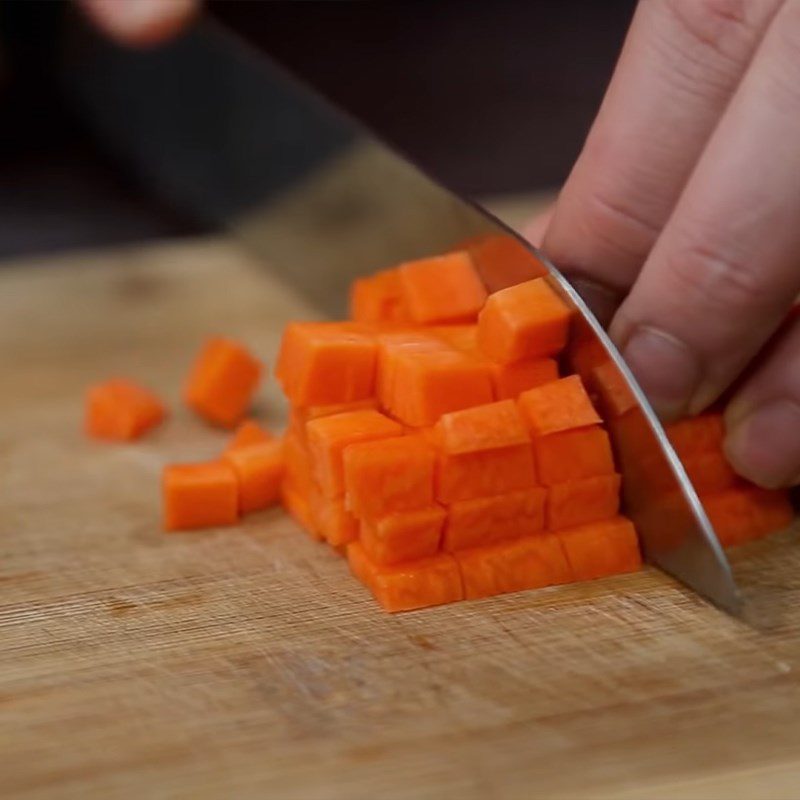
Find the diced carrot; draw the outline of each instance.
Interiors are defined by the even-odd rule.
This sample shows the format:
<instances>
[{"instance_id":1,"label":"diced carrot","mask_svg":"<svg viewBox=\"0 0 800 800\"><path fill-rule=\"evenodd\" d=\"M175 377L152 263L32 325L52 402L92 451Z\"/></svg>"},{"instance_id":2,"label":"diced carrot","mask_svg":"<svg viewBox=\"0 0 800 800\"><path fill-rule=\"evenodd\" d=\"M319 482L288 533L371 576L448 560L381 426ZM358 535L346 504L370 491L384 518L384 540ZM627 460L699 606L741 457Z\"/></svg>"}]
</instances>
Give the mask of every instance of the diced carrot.
<instances>
[{"instance_id":1,"label":"diced carrot","mask_svg":"<svg viewBox=\"0 0 800 800\"><path fill-rule=\"evenodd\" d=\"M562 544L575 581L589 580L609 575L634 571L641 567L641 558L636 531L631 521L624 517L620 516L614 518L559 531L557 535Z\"/></svg>"},{"instance_id":2,"label":"diced carrot","mask_svg":"<svg viewBox=\"0 0 800 800\"><path fill-rule=\"evenodd\" d=\"M345 505L359 518L375 519L394 512L415 510L433 506L433 482L435 455L433 450L422 436L407 435L399 438L353 444L344 450Z\"/></svg>"},{"instance_id":3,"label":"diced carrot","mask_svg":"<svg viewBox=\"0 0 800 800\"><path fill-rule=\"evenodd\" d=\"M164 469L162 482L165 530L171 531L230 525L236 523L238 518L238 484L233 468L222 460L204 463L167 465Z\"/></svg>"},{"instance_id":4,"label":"diced carrot","mask_svg":"<svg viewBox=\"0 0 800 800\"><path fill-rule=\"evenodd\" d=\"M303 495L308 496L313 479L310 455L306 441L294 431L288 431L284 437L284 483L289 483Z\"/></svg>"},{"instance_id":5,"label":"diced carrot","mask_svg":"<svg viewBox=\"0 0 800 800\"><path fill-rule=\"evenodd\" d=\"M613 361L608 359L593 368L591 372L591 379L592 387L596 393L605 419L620 417L636 406L636 400L624 377L619 369Z\"/></svg>"},{"instance_id":6,"label":"diced carrot","mask_svg":"<svg viewBox=\"0 0 800 800\"><path fill-rule=\"evenodd\" d=\"M719 451L698 452L685 456L681 461L696 491L702 495L736 487L744 484L743 479L738 476L728 462L723 452Z\"/></svg>"},{"instance_id":7,"label":"diced carrot","mask_svg":"<svg viewBox=\"0 0 800 800\"><path fill-rule=\"evenodd\" d=\"M594 408L579 376L573 375L527 390L519 396L518 403L523 419L533 436L537 437L597 424L601 419Z\"/></svg>"},{"instance_id":8,"label":"diced carrot","mask_svg":"<svg viewBox=\"0 0 800 800\"><path fill-rule=\"evenodd\" d=\"M572 326L567 349L566 359L572 371L585 379L590 376L595 368L608 362L610 357L605 347L589 325L582 321Z\"/></svg>"},{"instance_id":9,"label":"diced carrot","mask_svg":"<svg viewBox=\"0 0 800 800\"><path fill-rule=\"evenodd\" d=\"M492 364L492 381L496 400L509 399L515 399L524 391L557 380L559 376L557 363L554 359L546 358L542 358L503 364Z\"/></svg>"},{"instance_id":10,"label":"diced carrot","mask_svg":"<svg viewBox=\"0 0 800 800\"><path fill-rule=\"evenodd\" d=\"M489 497L458 501L449 506L443 542L443 550L450 551L495 543L499 541L536 533L543 530L545 519L545 502L547 491L539 486L530 489L522 490Z\"/></svg>"},{"instance_id":11,"label":"diced carrot","mask_svg":"<svg viewBox=\"0 0 800 800\"><path fill-rule=\"evenodd\" d=\"M285 481L281 488L281 495L282 503L285 509L306 532L313 538L317 540L322 540L322 535L318 529L312 513L309 498L305 495L292 484Z\"/></svg>"},{"instance_id":12,"label":"diced carrot","mask_svg":"<svg viewBox=\"0 0 800 800\"><path fill-rule=\"evenodd\" d=\"M381 323L404 322L410 319L403 296L398 269L387 269L357 280L352 284L350 294L350 318L355 321L365 323Z\"/></svg>"},{"instance_id":13,"label":"diced carrot","mask_svg":"<svg viewBox=\"0 0 800 800\"><path fill-rule=\"evenodd\" d=\"M239 508L241 513L247 513L266 508L278 501L284 472L283 440L269 440L230 449L222 457L234 470L239 485Z\"/></svg>"},{"instance_id":14,"label":"diced carrot","mask_svg":"<svg viewBox=\"0 0 800 800\"><path fill-rule=\"evenodd\" d=\"M436 475L436 498L438 502L449 504L456 501L495 495L533 487L537 483L532 449L530 443L486 451L451 455L442 453L438 456Z\"/></svg>"},{"instance_id":15,"label":"diced carrot","mask_svg":"<svg viewBox=\"0 0 800 800\"><path fill-rule=\"evenodd\" d=\"M703 496L701 501L721 543L726 546L736 545L788 527L793 522L794 514L787 492L767 490L752 486L742 486Z\"/></svg>"},{"instance_id":16,"label":"diced carrot","mask_svg":"<svg viewBox=\"0 0 800 800\"><path fill-rule=\"evenodd\" d=\"M158 424L164 419L166 412L162 403L153 392L127 379L114 379L93 386L87 391L85 407L85 430L91 436L103 439L123 441L134 440Z\"/></svg>"},{"instance_id":17,"label":"diced carrot","mask_svg":"<svg viewBox=\"0 0 800 800\"><path fill-rule=\"evenodd\" d=\"M615 473L614 462L609 438L607 432L598 426L555 433L533 439L533 448L539 480L543 485L550 486L572 480Z\"/></svg>"},{"instance_id":18,"label":"diced carrot","mask_svg":"<svg viewBox=\"0 0 800 800\"><path fill-rule=\"evenodd\" d=\"M427 328L431 333L440 338L452 347L461 352L474 356L478 355L477 334L477 324L434 326Z\"/></svg>"},{"instance_id":19,"label":"diced carrot","mask_svg":"<svg viewBox=\"0 0 800 800\"><path fill-rule=\"evenodd\" d=\"M191 370L184 389L184 397L188 406L209 422L224 427L232 427L238 423L247 411L261 376L262 365L245 347L230 339L214 338L207 341L201 350Z\"/></svg>"},{"instance_id":20,"label":"diced carrot","mask_svg":"<svg viewBox=\"0 0 800 800\"><path fill-rule=\"evenodd\" d=\"M567 341L572 313L570 309L543 277L498 291L489 297L479 315L478 324L478 342L482 351L493 360L502 363L553 355L562 350Z\"/></svg>"},{"instance_id":21,"label":"diced carrot","mask_svg":"<svg viewBox=\"0 0 800 800\"><path fill-rule=\"evenodd\" d=\"M375 566L370 560L365 551L360 541L355 541L348 544L346 551L349 566L352 573L358 581L371 590L372 583Z\"/></svg>"},{"instance_id":22,"label":"diced carrot","mask_svg":"<svg viewBox=\"0 0 800 800\"><path fill-rule=\"evenodd\" d=\"M426 324L474 320L486 300L486 290L476 271L470 255L463 250L439 256L406 263L399 266L400 283L409 313L413 321Z\"/></svg>"},{"instance_id":23,"label":"diced carrot","mask_svg":"<svg viewBox=\"0 0 800 800\"><path fill-rule=\"evenodd\" d=\"M353 402L370 398L374 394L377 345L373 336L366 333L364 328L352 323L290 323L285 329L276 366L276 375L287 397L295 405L303 407Z\"/></svg>"},{"instance_id":24,"label":"diced carrot","mask_svg":"<svg viewBox=\"0 0 800 800\"><path fill-rule=\"evenodd\" d=\"M468 453L518 445L527 445L530 441L528 434L523 425L518 408L513 400L504 400L444 414L436 425L437 430L436 437L443 451L448 454Z\"/></svg>"},{"instance_id":25,"label":"diced carrot","mask_svg":"<svg viewBox=\"0 0 800 800\"><path fill-rule=\"evenodd\" d=\"M378 410L378 401L374 396L366 399L352 402L327 405L311 406L301 410L306 422L312 420L322 417L326 417L341 413L373 409Z\"/></svg>"},{"instance_id":26,"label":"diced carrot","mask_svg":"<svg viewBox=\"0 0 800 800\"><path fill-rule=\"evenodd\" d=\"M273 440L273 436L265 429L256 422L252 420L244 420L238 427L225 448L225 452L229 452L238 448Z\"/></svg>"},{"instance_id":27,"label":"diced carrot","mask_svg":"<svg viewBox=\"0 0 800 800\"><path fill-rule=\"evenodd\" d=\"M359 534L358 520L346 509L342 498L324 498L319 504L315 514L317 525L323 537L333 547L340 547L356 540Z\"/></svg>"},{"instance_id":28,"label":"diced carrot","mask_svg":"<svg viewBox=\"0 0 800 800\"><path fill-rule=\"evenodd\" d=\"M491 235L479 238L466 244L480 276L490 293L549 274L547 268L532 252L512 235Z\"/></svg>"},{"instance_id":29,"label":"diced carrot","mask_svg":"<svg viewBox=\"0 0 800 800\"><path fill-rule=\"evenodd\" d=\"M725 435L723 419L721 415L716 413L707 413L697 416L688 418L666 425L665 430L670 441L678 456L682 458L695 453L721 449Z\"/></svg>"},{"instance_id":30,"label":"diced carrot","mask_svg":"<svg viewBox=\"0 0 800 800\"><path fill-rule=\"evenodd\" d=\"M435 555L438 550L446 512L440 505L424 509L390 514L375 520L361 522L360 540L370 559L376 564L387 565L413 561Z\"/></svg>"},{"instance_id":31,"label":"diced carrot","mask_svg":"<svg viewBox=\"0 0 800 800\"><path fill-rule=\"evenodd\" d=\"M551 534L543 534L459 551L454 554L460 570L464 586L465 599L472 599L566 583L570 581L572 576L563 551L557 538Z\"/></svg>"},{"instance_id":32,"label":"diced carrot","mask_svg":"<svg viewBox=\"0 0 800 800\"><path fill-rule=\"evenodd\" d=\"M547 506L547 529L554 530L573 527L617 516L619 512L621 478L616 474L611 474L579 479L553 485L548 489Z\"/></svg>"},{"instance_id":33,"label":"diced carrot","mask_svg":"<svg viewBox=\"0 0 800 800\"><path fill-rule=\"evenodd\" d=\"M404 435L403 426L377 411L369 409L316 418L307 423L306 430L307 438L314 476L324 494L328 497L336 497L344 492L344 479L342 455L346 447L355 443Z\"/></svg>"}]
</instances>

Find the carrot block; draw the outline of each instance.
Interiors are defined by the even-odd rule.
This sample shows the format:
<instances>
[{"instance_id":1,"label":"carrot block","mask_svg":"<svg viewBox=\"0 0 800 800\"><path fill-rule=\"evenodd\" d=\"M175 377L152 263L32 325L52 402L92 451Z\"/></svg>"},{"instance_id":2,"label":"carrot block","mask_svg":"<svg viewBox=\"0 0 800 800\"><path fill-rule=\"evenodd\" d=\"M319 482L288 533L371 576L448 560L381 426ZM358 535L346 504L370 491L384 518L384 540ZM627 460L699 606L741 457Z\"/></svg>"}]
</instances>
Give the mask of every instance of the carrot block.
<instances>
[{"instance_id":1,"label":"carrot block","mask_svg":"<svg viewBox=\"0 0 800 800\"><path fill-rule=\"evenodd\" d=\"M461 325L432 326L427 329L433 334L441 339L453 348L461 352L474 356L478 355L477 334L477 324Z\"/></svg>"},{"instance_id":2,"label":"carrot block","mask_svg":"<svg viewBox=\"0 0 800 800\"><path fill-rule=\"evenodd\" d=\"M270 440L235 448L223 454L223 459L234 469L239 487L239 508L241 513L247 513L266 508L278 501L284 470L283 442L279 440Z\"/></svg>"},{"instance_id":3,"label":"carrot block","mask_svg":"<svg viewBox=\"0 0 800 800\"><path fill-rule=\"evenodd\" d=\"M557 363L554 359L546 358L542 358L505 364L492 364L492 381L496 400L515 399L524 391L557 380L559 376Z\"/></svg>"},{"instance_id":4,"label":"carrot block","mask_svg":"<svg viewBox=\"0 0 800 800\"><path fill-rule=\"evenodd\" d=\"M554 530L568 528L614 517L619 514L621 478L618 474L591 477L555 484L549 488L547 500L547 529Z\"/></svg>"},{"instance_id":5,"label":"carrot block","mask_svg":"<svg viewBox=\"0 0 800 800\"><path fill-rule=\"evenodd\" d=\"M533 449L540 483L548 486L573 480L614 473L614 462L608 432L597 426L554 433L533 439Z\"/></svg>"},{"instance_id":6,"label":"carrot block","mask_svg":"<svg viewBox=\"0 0 800 800\"><path fill-rule=\"evenodd\" d=\"M435 455L433 450L423 437L411 435L397 438L349 445L344 452L344 478L346 507L362 519L375 519L394 512L417 510L433 506L433 482Z\"/></svg>"},{"instance_id":7,"label":"carrot block","mask_svg":"<svg viewBox=\"0 0 800 800\"><path fill-rule=\"evenodd\" d=\"M579 376L573 375L526 391L521 394L518 401L522 416L533 436L542 436L601 423L601 419L594 408Z\"/></svg>"},{"instance_id":8,"label":"carrot block","mask_svg":"<svg viewBox=\"0 0 800 800\"><path fill-rule=\"evenodd\" d=\"M457 501L502 494L535 486L537 482L532 449L529 444L486 451L451 455L443 453L439 454L436 473L436 501L447 504Z\"/></svg>"},{"instance_id":9,"label":"carrot block","mask_svg":"<svg viewBox=\"0 0 800 800\"><path fill-rule=\"evenodd\" d=\"M354 541L346 546L346 553L350 570L356 579L366 587L371 589L373 576L376 566L369 558L360 541Z\"/></svg>"},{"instance_id":10,"label":"carrot block","mask_svg":"<svg viewBox=\"0 0 800 800\"><path fill-rule=\"evenodd\" d=\"M461 572L466 600L566 583L573 579L559 540L553 534L542 534L461 551L454 554Z\"/></svg>"},{"instance_id":11,"label":"carrot block","mask_svg":"<svg viewBox=\"0 0 800 800\"><path fill-rule=\"evenodd\" d=\"M163 473L162 486L163 493L165 529L171 531L230 525L236 523L238 518L238 484L233 468L222 461L192 464L175 464L166 466Z\"/></svg>"},{"instance_id":12,"label":"carrot block","mask_svg":"<svg viewBox=\"0 0 800 800\"><path fill-rule=\"evenodd\" d=\"M478 340L481 350L494 361L508 363L520 360L554 355L563 349L567 341L572 311L542 277L534 280L498 291L488 298L478 318Z\"/></svg>"},{"instance_id":13,"label":"carrot block","mask_svg":"<svg viewBox=\"0 0 800 800\"><path fill-rule=\"evenodd\" d=\"M359 532L358 520L345 508L342 498L324 498L319 503L314 515L320 532L327 542L333 547L340 547L357 539Z\"/></svg>"},{"instance_id":14,"label":"carrot block","mask_svg":"<svg viewBox=\"0 0 800 800\"><path fill-rule=\"evenodd\" d=\"M599 399L599 403L605 419L610 419L620 417L631 409L636 406L636 400L624 377L614 362L608 359L591 369L591 384Z\"/></svg>"},{"instance_id":15,"label":"carrot block","mask_svg":"<svg viewBox=\"0 0 800 800\"><path fill-rule=\"evenodd\" d=\"M352 402L326 405L311 406L304 409L296 409L297 413L302 413L306 422L317 418L330 416L347 412L366 410L372 409L377 411L378 407L377 398L371 397L366 399Z\"/></svg>"},{"instance_id":16,"label":"carrot block","mask_svg":"<svg viewBox=\"0 0 800 800\"><path fill-rule=\"evenodd\" d=\"M707 452L701 452L685 456L682 460L683 465L696 491L702 495L725 490L744 484L743 479L738 476L728 462L722 451L712 450Z\"/></svg>"},{"instance_id":17,"label":"carrot block","mask_svg":"<svg viewBox=\"0 0 800 800\"><path fill-rule=\"evenodd\" d=\"M234 427L247 411L261 376L261 363L240 344L229 339L215 338L206 342L192 367L184 389L184 399L188 406L210 423L224 427Z\"/></svg>"},{"instance_id":18,"label":"carrot block","mask_svg":"<svg viewBox=\"0 0 800 800\"><path fill-rule=\"evenodd\" d=\"M369 558L376 564L387 565L413 561L435 555L438 550L446 513L444 509L438 506L423 509L390 514L375 520L362 522L360 530L360 540Z\"/></svg>"},{"instance_id":19,"label":"carrot block","mask_svg":"<svg viewBox=\"0 0 800 800\"><path fill-rule=\"evenodd\" d=\"M292 485L288 483L284 482L281 489L281 497L282 503L285 509L306 532L313 538L317 540L322 540L322 535L319 531L313 515L308 497Z\"/></svg>"},{"instance_id":20,"label":"carrot block","mask_svg":"<svg viewBox=\"0 0 800 800\"><path fill-rule=\"evenodd\" d=\"M492 235L478 238L465 246L472 257L479 274L490 293L549 274L547 268L531 251L511 235Z\"/></svg>"},{"instance_id":21,"label":"carrot block","mask_svg":"<svg viewBox=\"0 0 800 800\"><path fill-rule=\"evenodd\" d=\"M557 535L562 544L575 581L589 580L609 575L634 571L641 567L641 558L636 531L631 521L624 517L620 516L608 520L600 521L560 531Z\"/></svg>"},{"instance_id":22,"label":"carrot block","mask_svg":"<svg viewBox=\"0 0 800 800\"><path fill-rule=\"evenodd\" d=\"M793 522L794 514L788 495L785 491L773 491L754 487L746 486L735 488L701 497L701 501L721 543L726 546L738 545L752 539L760 537L787 527Z\"/></svg>"},{"instance_id":23,"label":"carrot block","mask_svg":"<svg viewBox=\"0 0 800 800\"><path fill-rule=\"evenodd\" d=\"M721 450L725 433L722 415L714 413L706 413L698 416L687 418L665 426L666 433L673 447L680 458L699 452L706 452L712 450Z\"/></svg>"},{"instance_id":24,"label":"carrot block","mask_svg":"<svg viewBox=\"0 0 800 800\"><path fill-rule=\"evenodd\" d=\"M363 323L398 323L410 320L403 295L398 269L388 269L354 281L350 291L350 319Z\"/></svg>"},{"instance_id":25,"label":"carrot block","mask_svg":"<svg viewBox=\"0 0 800 800\"><path fill-rule=\"evenodd\" d=\"M519 445L528 445L530 440L515 403L511 400L506 400L448 413L443 415L437 424L436 437L443 451L448 454L468 453Z\"/></svg>"},{"instance_id":26,"label":"carrot block","mask_svg":"<svg viewBox=\"0 0 800 800\"><path fill-rule=\"evenodd\" d=\"M273 436L256 422L252 420L244 420L238 427L225 448L226 453L239 448L264 442L273 441Z\"/></svg>"},{"instance_id":27,"label":"carrot block","mask_svg":"<svg viewBox=\"0 0 800 800\"><path fill-rule=\"evenodd\" d=\"M164 406L156 395L149 390L131 381L124 379L114 379L91 387L86 394L85 413L85 431L91 436L96 438L121 441L128 441L136 439L161 422L166 414Z\"/></svg>"},{"instance_id":28,"label":"carrot block","mask_svg":"<svg viewBox=\"0 0 800 800\"><path fill-rule=\"evenodd\" d=\"M342 455L346 447L356 443L402 435L404 431L401 425L375 410L363 410L317 418L307 423L306 432L314 477L326 497L336 497L344 492L344 479Z\"/></svg>"},{"instance_id":29,"label":"carrot block","mask_svg":"<svg viewBox=\"0 0 800 800\"><path fill-rule=\"evenodd\" d=\"M308 496L313 482L310 453L305 439L293 431L289 431L284 437L284 458L285 464L284 483L289 483L304 496Z\"/></svg>"},{"instance_id":30,"label":"carrot block","mask_svg":"<svg viewBox=\"0 0 800 800\"><path fill-rule=\"evenodd\" d=\"M476 271L470 255L463 250L439 256L406 263L398 267L402 290L411 319L417 323L428 324L474 320L485 302L488 294Z\"/></svg>"},{"instance_id":31,"label":"carrot block","mask_svg":"<svg viewBox=\"0 0 800 800\"><path fill-rule=\"evenodd\" d=\"M276 369L276 375L287 397L294 405L303 407L344 403L368 399L374 392L375 370L377 347L374 338L354 323L295 323L286 326L279 353Z\"/></svg>"},{"instance_id":32,"label":"carrot block","mask_svg":"<svg viewBox=\"0 0 800 800\"><path fill-rule=\"evenodd\" d=\"M546 490L539 487L489 497L458 501L449 506L442 549L451 552L457 550L495 543L504 540L540 532L544 529Z\"/></svg>"}]
</instances>

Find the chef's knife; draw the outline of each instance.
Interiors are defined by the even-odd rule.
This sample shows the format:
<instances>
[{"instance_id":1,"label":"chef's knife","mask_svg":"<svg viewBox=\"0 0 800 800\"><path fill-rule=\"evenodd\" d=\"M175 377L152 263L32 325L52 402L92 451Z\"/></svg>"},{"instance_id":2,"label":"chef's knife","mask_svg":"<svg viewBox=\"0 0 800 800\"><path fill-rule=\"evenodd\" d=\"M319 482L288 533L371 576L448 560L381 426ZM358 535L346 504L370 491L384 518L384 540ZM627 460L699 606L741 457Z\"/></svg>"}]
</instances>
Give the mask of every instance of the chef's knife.
<instances>
[{"instance_id":1,"label":"chef's knife","mask_svg":"<svg viewBox=\"0 0 800 800\"><path fill-rule=\"evenodd\" d=\"M342 314L348 283L355 275L450 248L465 239L485 234L518 236L477 205L459 198L431 180L348 117L338 112L252 47L207 19L172 45L146 53L126 52L83 31L77 32L66 57L67 85L100 136L161 194L202 219L225 226L316 303L322 313ZM626 512L636 521L646 559L725 610L738 614L743 604L728 563L695 492L656 417L620 355L580 297L543 254L530 247L531 264L544 263L550 271L548 280L577 312L571 356L574 368L602 395L607 392L625 412L610 428L622 469Z\"/></svg>"}]
</instances>

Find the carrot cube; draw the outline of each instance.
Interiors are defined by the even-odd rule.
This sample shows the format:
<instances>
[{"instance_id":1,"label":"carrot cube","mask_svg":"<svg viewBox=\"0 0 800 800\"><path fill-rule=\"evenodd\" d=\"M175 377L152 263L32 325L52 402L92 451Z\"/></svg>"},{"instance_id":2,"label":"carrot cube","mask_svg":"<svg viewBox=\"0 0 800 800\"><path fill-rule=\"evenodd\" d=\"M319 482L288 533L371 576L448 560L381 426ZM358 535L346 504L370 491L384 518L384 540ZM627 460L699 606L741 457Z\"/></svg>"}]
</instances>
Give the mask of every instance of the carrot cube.
<instances>
[{"instance_id":1,"label":"carrot cube","mask_svg":"<svg viewBox=\"0 0 800 800\"><path fill-rule=\"evenodd\" d=\"M225 448L226 453L239 448L264 442L273 441L273 436L256 422L252 420L244 420L238 427Z\"/></svg>"},{"instance_id":2,"label":"carrot cube","mask_svg":"<svg viewBox=\"0 0 800 800\"><path fill-rule=\"evenodd\" d=\"M516 399L523 391L558 380L558 365L554 359L546 358L542 358L503 364L492 364L492 381L496 400L509 399Z\"/></svg>"},{"instance_id":3,"label":"carrot cube","mask_svg":"<svg viewBox=\"0 0 800 800\"><path fill-rule=\"evenodd\" d=\"M615 363L606 356L606 360L591 369L591 375L592 387L599 398L600 407L606 419L618 418L636 406L636 400L626 380Z\"/></svg>"},{"instance_id":4,"label":"carrot cube","mask_svg":"<svg viewBox=\"0 0 800 800\"><path fill-rule=\"evenodd\" d=\"M377 345L373 337L364 332L364 328L352 323L290 323L285 330L278 357L276 375L287 397L295 406L309 406L345 403L367 399L374 394Z\"/></svg>"},{"instance_id":5,"label":"carrot cube","mask_svg":"<svg viewBox=\"0 0 800 800\"><path fill-rule=\"evenodd\" d=\"M315 515L317 527L324 538L332 547L339 547L345 545L357 539L359 534L358 520L345 508L342 498L324 498L319 502Z\"/></svg>"},{"instance_id":6,"label":"carrot cube","mask_svg":"<svg viewBox=\"0 0 800 800\"><path fill-rule=\"evenodd\" d=\"M439 505L424 509L390 514L375 520L361 522L360 540L369 558L377 564L386 565L413 561L435 555L438 550L446 512Z\"/></svg>"},{"instance_id":7,"label":"carrot cube","mask_svg":"<svg viewBox=\"0 0 800 800\"><path fill-rule=\"evenodd\" d=\"M368 409L314 419L307 423L306 432L314 476L323 492L327 497L336 497L344 492L344 479L342 455L346 447L355 443L403 435L403 426L377 411Z\"/></svg>"},{"instance_id":8,"label":"carrot cube","mask_svg":"<svg viewBox=\"0 0 800 800\"><path fill-rule=\"evenodd\" d=\"M323 537L319 531L311 509L311 505L308 496L291 484L284 482L281 488L281 498L284 508L295 520L312 538L320 541Z\"/></svg>"},{"instance_id":9,"label":"carrot cube","mask_svg":"<svg viewBox=\"0 0 800 800\"><path fill-rule=\"evenodd\" d=\"M87 391L85 409L85 430L89 435L97 438L122 441L134 440L161 422L165 416L165 408L157 396L149 390L131 381L124 379L113 379L104 383L93 386Z\"/></svg>"},{"instance_id":10,"label":"carrot cube","mask_svg":"<svg viewBox=\"0 0 800 800\"><path fill-rule=\"evenodd\" d=\"M544 485L549 486L573 480L614 473L614 461L610 442L607 431L597 426L554 433L546 436L536 437L532 440L539 480Z\"/></svg>"},{"instance_id":11,"label":"carrot cube","mask_svg":"<svg viewBox=\"0 0 800 800\"><path fill-rule=\"evenodd\" d=\"M788 527L794 519L794 512L787 492L762 489L757 487L744 486L730 489L701 497L701 501L721 543L726 546L737 545L782 529Z\"/></svg>"},{"instance_id":12,"label":"carrot cube","mask_svg":"<svg viewBox=\"0 0 800 800\"><path fill-rule=\"evenodd\" d=\"M467 453L519 445L528 445L530 440L515 403L510 399L444 414L436 425L436 437L444 453L451 454Z\"/></svg>"},{"instance_id":13,"label":"carrot cube","mask_svg":"<svg viewBox=\"0 0 800 800\"><path fill-rule=\"evenodd\" d=\"M348 565L355 578L367 588L371 588L372 580L376 565L369 558L360 541L354 541L346 546L346 553L348 561Z\"/></svg>"},{"instance_id":14,"label":"carrot cube","mask_svg":"<svg viewBox=\"0 0 800 800\"><path fill-rule=\"evenodd\" d=\"M222 461L204 463L167 465L164 469L162 483L166 530L171 531L230 525L236 523L238 518L238 484L233 468Z\"/></svg>"},{"instance_id":15,"label":"carrot cube","mask_svg":"<svg viewBox=\"0 0 800 800\"><path fill-rule=\"evenodd\" d=\"M398 269L389 269L358 279L352 284L350 294L350 319L363 323L380 323L403 322L410 320L403 295Z\"/></svg>"},{"instance_id":16,"label":"carrot cube","mask_svg":"<svg viewBox=\"0 0 800 800\"><path fill-rule=\"evenodd\" d=\"M456 501L448 509L442 549L449 552L498 542L542 531L544 527L546 490L540 486L529 489L488 497Z\"/></svg>"},{"instance_id":17,"label":"carrot cube","mask_svg":"<svg viewBox=\"0 0 800 800\"><path fill-rule=\"evenodd\" d=\"M572 311L543 277L495 292L489 297L478 318L478 340L481 350L493 360L502 363L553 355L562 350L567 342Z\"/></svg>"},{"instance_id":18,"label":"carrot cube","mask_svg":"<svg viewBox=\"0 0 800 800\"><path fill-rule=\"evenodd\" d=\"M688 455L682 458L683 466L696 491L702 495L709 493L721 491L745 484L743 479L738 476L728 462L722 451L711 450L707 452L700 452Z\"/></svg>"},{"instance_id":19,"label":"carrot cube","mask_svg":"<svg viewBox=\"0 0 800 800\"><path fill-rule=\"evenodd\" d=\"M326 417L347 412L367 410L371 409L378 410L378 401L374 396L366 399L352 402L312 406L302 409L295 409L295 411L301 414L306 422L322 417Z\"/></svg>"},{"instance_id":20,"label":"carrot cube","mask_svg":"<svg viewBox=\"0 0 800 800\"><path fill-rule=\"evenodd\" d=\"M223 459L234 469L239 487L239 509L243 514L266 508L278 501L284 470L283 442L279 440L270 440L231 449L224 454Z\"/></svg>"},{"instance_id":21,"label":"carrot cube","mask_svg":"<svg viewBox=\"0 0 800 800\"><path fill-rule=\"evenodd\" d=\"M431 326L428 330L452 347L461 352L474 356L479 355L477 340L477 324L461 325Z\"/></svg>"},{"instance_id":22,"label":"carrot cube","mask_svg":"<svg viewBox=\"0 0 800 800\"><path fill-rule=\"evenodd\" d=\"M284 458L285 464L284 483L289 483L303 495L307 496L313 482L310 453L305 439L295 431L291 430L284 437Z\"/></svg>"},{"instance_id":23,"label":"carrot cube","mask_svg":"<svg viewBox=\"0 0 800 800\"><path fill-rule=\"evenodd\" d=\"M621 478L618 474L595 476L552 485L547 492L547 529L554 530L568 528L614 517L619 514Z\"/></svg>"},{"instance_id":24,"label":"carrot cube","mask_svg":"<svg viewBox=\"0 0 800 800\"><path fill-rule=\"evenodd\" d=\"M575 581L589 580L609 575L638 570L641 565L641 556L636 531L631 521L624 517L620 516L611 519L592 523L560 531L557 535L562 544Z\"/></svg>"},{"instance_id":25,"label":"carrot cube","mask_svg":"<svg viewBox=\"0 0 800 800\"><path fill-rule=\"evenodd\" d=\"M549 274L547 268L529 249L514 237L509 235L492 235L479 238L465 245L473 260L479 274L490 293Z\"/></svg>"},{"instance_id":26,"label":"carrot cube","mask_svg":"<svg viewBox=\"0 0 800 800\"><path fill-rule=\"evenodd\" d=\"M412 320L418 323L427 324L474 320L485 302L488 294L476 271L470 255L463 250L443 255L402 264L398 268L403 295Z\"/></svg>"},{"instance_id":27,"label":"carrot cube","mask_svg":"<svg viewBox=\"0 0 800 800\"><path fill-rule=\"evenodd\" d=\"M708 413L688 418L666 425L665 428L668 438L679 457L683 458L691 454L713 450L721 450L725 434L723 419L720 414L712 413Z\"/></svg>"},{"instance_id":28,"label":"carrot cube","mask_svg":"<svg viewBox=\"0 0 800 800\"><path fill-rule=\"evenodd\" d=\"M444 453L439 454L436 475L436 498L438 502L449 504L456 501L495 495L533 487L537 483L532 449L530 443L492 450L451 455Z\"/></svg>"},{"instance_id":29,"label":"carrot cube","mask_svg":"<svg viewBox=\"0 0 800 800\"><path fill-rule=\"evenodd\" d=\"M566 583L572 579L572 574L558 539L553 534L542 534L456 552L454 555L459 567L463 582L465 599L472 599Z\"/></svg>"},{"instance_id":30,"label":"carrot cube","mask_svg":"<svg viewBox=\"0 0 800 800\"><path fill-rule=\"evenodd\" d=\"M208 340L201 350L190 372L184 390L184 399L188 406L210 423L224 427L233 427L247 411L261 376L262 364L240 344L229 339L216 338Z\"/></svg>"},{"instance_id":31,"label":"carrot cube","mask_svg":"<svg viewBox=\"0 0 800 800\"><path fill-rule=\"evenodd\" d=\"M600 423L601 419L594 408L579 376L572 375L562 379L527 390L520 395L518 401L522 416L533 436L541 436Z\"/></svg>"},{"instance_id":32,"label":"carrot cube","mask_svg":"<svg viewBox=\"0 0 800 800\"><path fill-rule=\"evenodd\" d=\"M423 437L411 435L392 439L352 444L344 450L344 480L346 505L355 515L363 519L375 519L394 512L416 510L433 506L433 484L435 455L433 450Z\"/></svg>"}]
</instances>

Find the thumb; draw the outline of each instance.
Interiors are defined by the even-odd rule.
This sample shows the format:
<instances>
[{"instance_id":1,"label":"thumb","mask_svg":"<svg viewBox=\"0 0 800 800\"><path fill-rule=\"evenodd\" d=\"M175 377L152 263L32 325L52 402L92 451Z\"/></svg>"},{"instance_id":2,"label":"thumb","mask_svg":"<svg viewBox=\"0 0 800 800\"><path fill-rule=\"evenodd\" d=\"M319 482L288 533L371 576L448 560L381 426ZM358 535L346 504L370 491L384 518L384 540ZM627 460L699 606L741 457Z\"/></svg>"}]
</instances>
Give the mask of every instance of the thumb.
<instances>
[{"instance_id":1,"label":"thumb","mask_svg":"<svg viewBox=\"0 0 800 800\"><path fill-rule=\"evenodd\" d=\"M78 5L100 30L113 39L123 44L134 46L146 46L158 44L171 38L181 30L199 6L199 0L77 0Z\"/></svg>"}]
</instances>

